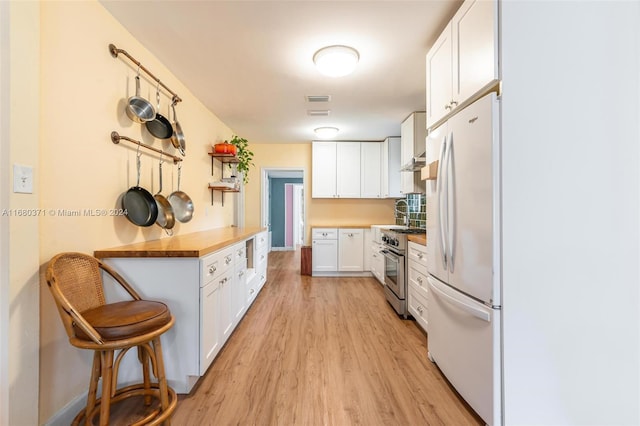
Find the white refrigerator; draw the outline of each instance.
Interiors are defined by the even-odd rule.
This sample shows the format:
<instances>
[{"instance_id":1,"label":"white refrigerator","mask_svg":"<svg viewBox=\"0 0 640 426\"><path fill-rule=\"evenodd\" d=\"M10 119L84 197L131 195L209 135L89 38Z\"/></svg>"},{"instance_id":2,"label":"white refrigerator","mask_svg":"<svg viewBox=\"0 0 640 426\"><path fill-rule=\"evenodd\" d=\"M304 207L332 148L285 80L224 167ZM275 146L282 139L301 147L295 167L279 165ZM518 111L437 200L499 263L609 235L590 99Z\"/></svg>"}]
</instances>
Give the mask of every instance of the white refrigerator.
<instances>
[{"instance_id":1,"label":"white refrigerator","mask_svg":"<svg viewBox=\"0 0 640 426\"><path fill-rule=\"evenodd\" d=\"M436 364L459 393L489 426L502 423L501 361L500 190L499 100L493 92L461 110L427 136L427 162L438 160L437 178L427 183L427 251L430 297L428 309L429 320L428 346L429 358Z\"/></svg>"}]
</instances>

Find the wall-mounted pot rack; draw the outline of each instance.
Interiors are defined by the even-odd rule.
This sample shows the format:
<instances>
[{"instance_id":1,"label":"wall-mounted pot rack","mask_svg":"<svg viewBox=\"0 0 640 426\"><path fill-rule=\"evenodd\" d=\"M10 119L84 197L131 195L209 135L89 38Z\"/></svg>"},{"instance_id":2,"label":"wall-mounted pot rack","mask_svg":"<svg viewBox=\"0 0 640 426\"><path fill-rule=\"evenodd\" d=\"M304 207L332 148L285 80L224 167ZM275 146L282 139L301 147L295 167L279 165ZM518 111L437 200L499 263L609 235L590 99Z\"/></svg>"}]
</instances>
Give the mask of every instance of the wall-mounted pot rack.
<instances>
[{"instance_id":1,"label":"wall-mounted pot rack","mask_svg":"<svg viewBox=\"0 0 640 426\"><path fill-rule=\"evenodd\" d=\"M111 134L111 139L114 144L118 144L122 140L124 140L132 143L160 154L164 157L167 157L173 159L174 165L182 161L182 158L175 156L158 149L134 139L124 136L119 135L115 130Z\"/></svg>"},{"instance_id":2,"label":"wall-mounted pot rack","mask_svg":"<svg viewBox=\"0 0 640 426\"><path fill-rule=\"evenodd\" d=\"M168 92L172 95L172 102L175 104L183 100L174 92L169 88L158 78L154 75L145 67L137 60L124 50L118 48L113 44L109 44L109 50L112 57L117 58L119 54L122 54L129 59L133 63L138 66L139 70L143 71L160 86L161 86Z\"/></svg>"}]
</instances>

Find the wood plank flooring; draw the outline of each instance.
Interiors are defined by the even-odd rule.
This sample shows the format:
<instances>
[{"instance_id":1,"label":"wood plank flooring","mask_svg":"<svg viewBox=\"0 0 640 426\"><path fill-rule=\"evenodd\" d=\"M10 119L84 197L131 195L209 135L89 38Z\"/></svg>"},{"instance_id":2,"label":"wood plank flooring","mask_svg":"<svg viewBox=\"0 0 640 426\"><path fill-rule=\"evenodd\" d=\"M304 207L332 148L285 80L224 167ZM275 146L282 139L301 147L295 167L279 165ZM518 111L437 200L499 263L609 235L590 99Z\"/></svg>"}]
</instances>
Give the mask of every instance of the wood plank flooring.
<instances>
[{"instance_id":1,"label":"wood plank flooring","mask_svg":"<svg viewBox=\"0 0 640 426\"><path fill-rule=\"evenodd\" d=\"M300 250L293 252L270 252L269 257L268 281L250 309L208 371L189 395L181 395L171 423L178 425L479 425L484 424L454 391L434 364L427 359L426 336L413 321L400 319L386 302L381 287L374 278L319 278L299 275ZM114 412L112 419L117 422L125 415Z\"/></svg>"}]
</instances>

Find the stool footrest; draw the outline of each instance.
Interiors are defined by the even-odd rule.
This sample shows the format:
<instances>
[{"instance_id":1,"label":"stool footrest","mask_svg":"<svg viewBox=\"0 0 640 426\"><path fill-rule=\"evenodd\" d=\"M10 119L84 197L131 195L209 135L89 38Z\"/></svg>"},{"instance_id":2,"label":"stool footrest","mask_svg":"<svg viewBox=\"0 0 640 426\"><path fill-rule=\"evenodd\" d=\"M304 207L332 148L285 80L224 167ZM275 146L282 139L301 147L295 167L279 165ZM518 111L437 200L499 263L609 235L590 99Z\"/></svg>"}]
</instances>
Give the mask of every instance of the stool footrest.
<instances>
[{"instance_id":1,"label":"stool footrest","mask_svg":"<svg viewBox=\"0 0 640 426\"><path fill-rule=\"evenodd\" d=\"M160 401L160 392L158 383L152 383L149 389L145 389L143 382L125 387L116 391L111 400L112 405L132 397L139 396L151 396ZM160 406L156 408L142 419L135 423L130 426L149 425L158 425L169 418L177 406L177 396L175 392L171 387L167 387L168 390L169 404L166 410L162 410ZM85 419L86 410L83 408L75 417L72 424L74 426L83 424L86 425L92 425L95 417L99 414L102 398L99 398L88 419Z\"/></svg>"}]
</instances>

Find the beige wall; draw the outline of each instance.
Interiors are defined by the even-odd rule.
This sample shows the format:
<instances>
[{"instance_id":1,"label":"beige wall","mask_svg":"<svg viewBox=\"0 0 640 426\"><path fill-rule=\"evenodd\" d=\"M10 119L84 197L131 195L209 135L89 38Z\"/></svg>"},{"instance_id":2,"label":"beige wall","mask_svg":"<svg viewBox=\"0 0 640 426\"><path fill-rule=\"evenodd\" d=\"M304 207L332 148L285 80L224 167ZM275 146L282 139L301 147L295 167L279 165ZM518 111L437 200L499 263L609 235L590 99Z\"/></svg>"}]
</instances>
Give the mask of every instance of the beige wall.
<instances>
[{"instance_id":1,"label":"beige wall","mask_svg":"<svg viewBox=\"0 0 640 426\"><path fill-rule=\"evenodd\" d=\"M256 144L249 146L255 155L254 162L256 166L251 172L250 181L245 190L245 201L246 205L245 222L247 226L261 226L261 168L303 168L306 172L304 178L306 186L305 200L306 212L306 233L305 244L310 245L310 227L315 226L334 226L384 224L393 223L394 200L358 199L311 199L312 143L301 143L299 144Z\"/></svg>"},{"instance_id":2,"label":"beige wall","mask_svg":"<svg viewBox=\"0 0 640 426\"><path fill-rule=\"evenodd\" d=\"M38 249L37 221L28 238L35 241L30 247L25 277L37 281L37 252L42 266L55 254L64 250L91 253L95 250L145 240L164 238L166 234L158 227L140 228L128 222L125 217L64 217L58 210L110 209L118 207L119 196L135 183L135 148L123 141L117 146L108 137L113 130L170 152L175 152L170 142L155 139L140 125L131 121L124 112L124 101L135 92L134 80L135 70L123 56L115 59L108 52L109 42L129 52L184 100L176 108L187 141L181 187L194 200L195 212L192 222L176 225L175 232L180 234L233 224L234 197L226 197L224 208L218 195L212 207L207 183L211 180L210 144L230 138L232 132L172 75L170 71L138 42L96 1L60 2L41 2L41 90L40 109L41 115L40 166L35 169L39 184L38 193L31 202L47 213L40 220L40 244ZM40 359L40 423L45 422L75 398L87 391L92 354L70 347L51 297L41 278ZM154 192L158 189L158 159L145 150L142 159L142 186ZM176 171L169 162L164 165L164 194L168 195L177 182ZM155 86L143 80L141 94L148 99L155 98ZM168 116L168 97L161 96L163 115ZM38 388L32 388L30 396L23 400L32 402ZM37 94L31 104L37 118ZM30 312L37 312L37 304L24 307ZM25 360L37 366L37 357L31 356ZM216 180L220 173L220 167L215 167ZM29 374L36 374L38 370L30 367ZM24 89L24 94L31 94L31 90Z\"/></svg>"},{"instance_id":3,"label":"beige wall","mask_svg":"<svg viewBox=\"0 0 640 426\"><path fill-rule=\"evenodd\" d=\"M39 340L38 320L39 278L38 273L39 221L37 216L28 217L11 215L9 219L9 312L9 351L8 355L9 369L9 425L30 425L38 423L38 414L33 405L38 397L38 369L34 368L38 363ZM39 163L39 136L41 121L39 108L40 82L40 62L39 58L40 40L40 5L36 2L10 2L9 83L9 167L15 164L32 166L37 180ZM35 185L33 194L9 193L9 211L37 209L39 190Z\"/></svg>"}]
</instances>

